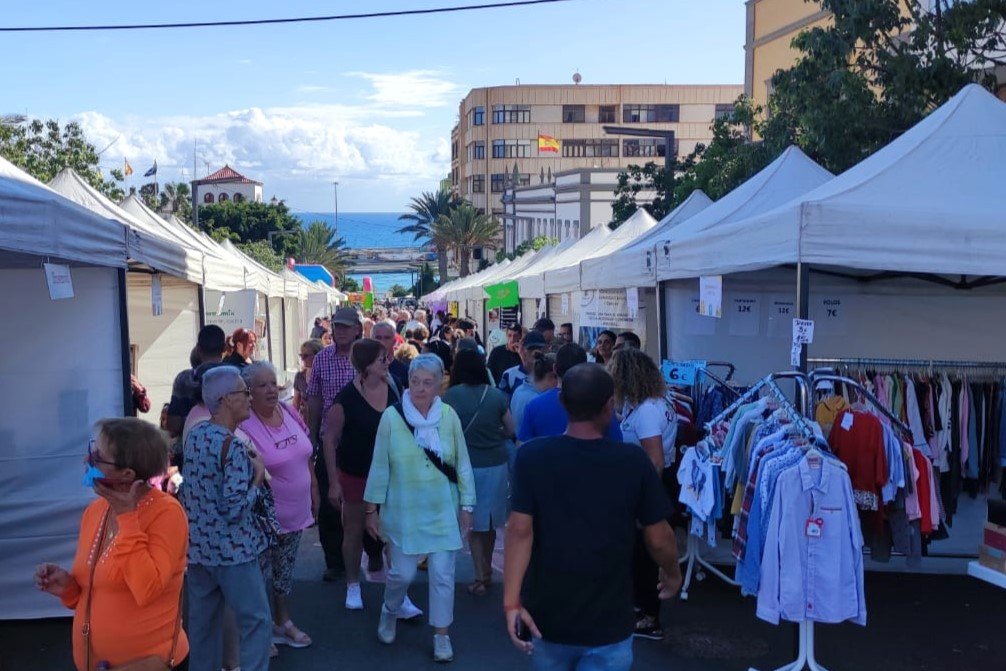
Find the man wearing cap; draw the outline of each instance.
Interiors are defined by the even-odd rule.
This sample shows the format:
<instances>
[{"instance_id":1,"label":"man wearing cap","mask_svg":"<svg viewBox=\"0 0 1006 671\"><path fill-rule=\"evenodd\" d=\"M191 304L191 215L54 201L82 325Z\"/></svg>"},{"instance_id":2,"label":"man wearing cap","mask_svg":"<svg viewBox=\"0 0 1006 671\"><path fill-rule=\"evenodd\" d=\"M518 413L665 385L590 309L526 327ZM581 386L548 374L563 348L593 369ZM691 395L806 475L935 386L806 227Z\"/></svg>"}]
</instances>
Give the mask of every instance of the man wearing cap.
<instances>
[{"instance_id":1,"label":"man wearing cap","mask_svg":"<svg viewBox=\"0 0 1006 671\"><path fill-rule=\"evenodd\" d=\"M331 320L333 344L326 347L315 356L307 391L309 428L311 440L317 456L315 468L320 492L328 491L328 473L320 446L323 421L339 392L354 379L355 373L349 357L350 349L354 341L360 337L362 330L360 316L353 307L338 308ZM319 538L323 548L327 568L323 576L326 581L336 580L345 569L342 554L343 533L339 511L332 507L323 495L318 515Z\"/></svg>"},{"instance_id":2,"label":"man wearing cap","mask_svg":"<svg viewBox=\"0 0 1006 671\"><path fill-rule=\"evenodd\" d=\"M547 344L542 334L536 331L529 331L522 340L519 351L521 363L506 370L499 382L498 386L500 390L507 394L508 400L512 397L515 390L523 383L533 369L535 352L545 349Z\"/></svg>"}]
</instances>

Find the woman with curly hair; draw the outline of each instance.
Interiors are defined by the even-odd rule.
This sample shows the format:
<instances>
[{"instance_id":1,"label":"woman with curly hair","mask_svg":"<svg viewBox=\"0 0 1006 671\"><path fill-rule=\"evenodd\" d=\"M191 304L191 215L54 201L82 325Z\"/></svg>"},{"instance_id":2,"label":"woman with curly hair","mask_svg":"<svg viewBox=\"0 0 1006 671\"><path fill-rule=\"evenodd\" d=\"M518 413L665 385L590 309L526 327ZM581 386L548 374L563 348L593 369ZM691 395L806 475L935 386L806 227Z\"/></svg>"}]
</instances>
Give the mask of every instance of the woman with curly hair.
<instances>
[{"instance_id":1,"label":"woman with curly hair","mask_svg":"<svg viewBox=\"0 0 1006 671\"><path fill-rule=\"evenodd\" d=\"M632 348L623 348L613 352L607 368L614 380L615 408L619 410L620 426L625 442L637 444L645 451L659 474L664 475L672 466L676 456L675 447L677 420L673 407L666 398L666 385L659 367L645 352ZM660 604L657 585L659 581L658 567L649 556L641 532L637 532L633 569L636 608L638 613L635 636L660 641L664 636L660 624Z\"/></svg>"}]
</instances>

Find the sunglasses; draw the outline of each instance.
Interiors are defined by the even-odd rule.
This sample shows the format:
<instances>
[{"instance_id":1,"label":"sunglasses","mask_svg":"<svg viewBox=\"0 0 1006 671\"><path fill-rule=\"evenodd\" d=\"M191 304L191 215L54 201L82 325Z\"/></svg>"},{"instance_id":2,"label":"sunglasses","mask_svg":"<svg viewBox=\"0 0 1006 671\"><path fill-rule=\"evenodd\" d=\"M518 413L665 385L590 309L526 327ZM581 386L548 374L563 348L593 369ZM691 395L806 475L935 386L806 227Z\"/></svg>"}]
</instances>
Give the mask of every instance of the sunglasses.
<instances>
[{"instance_id":1,"label":"sunglasses","mask_svg":"<svg viewBox=\"0 0 1006 671\"><path fill-rule=\"evenodd\" d=\"M96 440L92 437L89 441L87 449L87 465L96 467L98 464L102 464L118 468L117 462L101 459L96 449Z\"/></svg>"},{"instance_id":2,"label":"sunglasses","mask_svg":"<svg viewBox=\"0 0 1006 671\"><path fill-rule=\"evenodd\" d=\"M291 435L274 443L277 450L283 450L294 445L297 441L297 435Z\"/></svg>"}]
</instances>

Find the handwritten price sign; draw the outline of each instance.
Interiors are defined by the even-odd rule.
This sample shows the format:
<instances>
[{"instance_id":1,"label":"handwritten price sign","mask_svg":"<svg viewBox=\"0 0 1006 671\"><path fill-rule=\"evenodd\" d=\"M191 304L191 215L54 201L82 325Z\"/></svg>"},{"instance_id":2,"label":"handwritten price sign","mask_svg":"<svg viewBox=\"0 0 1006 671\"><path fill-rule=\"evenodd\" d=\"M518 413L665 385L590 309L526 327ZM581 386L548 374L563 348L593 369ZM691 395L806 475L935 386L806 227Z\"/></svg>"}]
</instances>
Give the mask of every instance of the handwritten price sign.
<instances>
[{"instance_id":1,"label":"handwritten price sign","mask_svg":"<svg viewBox=\"0 0 1006 671\"><path fill-rule=\"evenodd\" d=\"M662 363L661 369L666 382L670 385L677 386L693 385L700 371L705 369L706 361L688 361L680 362L665 360Z\"/></svg>"}]
</instances>

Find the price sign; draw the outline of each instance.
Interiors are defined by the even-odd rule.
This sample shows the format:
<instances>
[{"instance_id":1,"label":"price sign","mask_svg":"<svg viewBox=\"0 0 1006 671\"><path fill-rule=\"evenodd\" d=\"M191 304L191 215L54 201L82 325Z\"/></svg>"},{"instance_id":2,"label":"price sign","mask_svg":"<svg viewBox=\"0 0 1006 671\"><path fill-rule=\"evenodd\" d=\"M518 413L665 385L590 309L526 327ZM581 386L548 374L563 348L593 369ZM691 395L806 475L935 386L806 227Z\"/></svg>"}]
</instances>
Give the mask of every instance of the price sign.
<instances>
[{"instance_id":1,"label":"price sign","mask_svg":"<svg viewBox=\"0 0 1006 671\"><path fill-rule=\"evenodd\" d=\"M676 386L686 386L694 384L696 378L700 371L705 369L706 362L697 360L678 362L676 361L664 360L661 367L665 380L669 385Z\"/></svg>"},{"instance_id":2,"label":"price sign","mask_svg":"<svg viewBox=\"0 0 1006 671\"><path fill-rule=\"evenodd\" d=\"M793 335L792 342L795 344L809 344L813 343L814 337L815 322L813 320L799 319L793 319Z\"/></svg>"}]
</instances>

